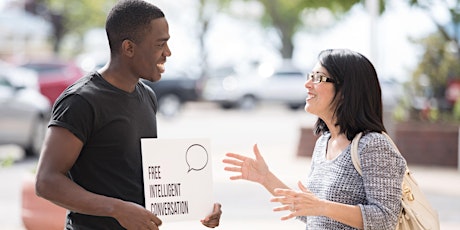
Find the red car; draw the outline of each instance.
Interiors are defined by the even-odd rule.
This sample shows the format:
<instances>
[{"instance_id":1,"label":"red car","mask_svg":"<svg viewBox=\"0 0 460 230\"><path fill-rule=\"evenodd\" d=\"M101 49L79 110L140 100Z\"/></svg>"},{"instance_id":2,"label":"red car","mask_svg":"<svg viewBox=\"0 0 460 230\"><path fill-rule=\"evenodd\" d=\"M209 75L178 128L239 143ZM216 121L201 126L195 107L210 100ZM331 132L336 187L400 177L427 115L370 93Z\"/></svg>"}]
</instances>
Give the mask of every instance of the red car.
<instances>
[{"instance_id":1,"label":"red car","mask_svg":"<svg viewBox=\"0 0 460 230\"><path fill-rule=\"evenodd\" d=\"M36 71L39 77L39 84L40 92L48 98L52 104L53 104L62 91L77 80L83 76L83 72L75 63L71 61L53 60L42 60L38 61L32 61L19 65L21 66Z\"/></svg>"}]
</instances>

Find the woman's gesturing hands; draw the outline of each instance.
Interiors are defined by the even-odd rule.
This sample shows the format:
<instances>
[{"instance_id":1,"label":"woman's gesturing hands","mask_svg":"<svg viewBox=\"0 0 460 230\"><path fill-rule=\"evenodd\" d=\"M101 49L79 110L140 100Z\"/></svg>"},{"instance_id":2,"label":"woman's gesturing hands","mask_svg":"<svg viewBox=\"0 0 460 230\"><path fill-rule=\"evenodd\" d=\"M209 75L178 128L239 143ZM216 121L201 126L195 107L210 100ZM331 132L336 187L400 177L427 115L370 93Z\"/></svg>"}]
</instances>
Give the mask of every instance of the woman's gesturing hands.
<instances>
[{"instance_id":1,"label":"woman's gesturing hands","mask_svg":"<svg viewBox=\"0 0 460 230\"><path fill-rule=\"evenodd\" d=\"M312 193L299 181L298 184L300 191L296 191L291 189L275 189L274 193L276 197L272 198L270 202L279 202L282 206L277 207L272 211L291 211L288 215L282 217L281 220L287 220L297 216L302 216L321 215L324 207L323 200L319 199Z\"/></svg>"},{"instance_id":2,"label":"woman's gesturing hands","mask_svg":"<svg viewBox=\"0 0 460 230\"><path fill-rule=\"evenodd\" d=\"M263 184L265 179L269 172L268 166L267 165L259 151L256 143L253 147L253 151L256 158L252 158L237 154L233 153L227 153L225 158L223 162L232 166L225 167L224 170L232 172L236 172L240 174L230 177L231 180L243 179Z\"/></svg>"}]
</instances>

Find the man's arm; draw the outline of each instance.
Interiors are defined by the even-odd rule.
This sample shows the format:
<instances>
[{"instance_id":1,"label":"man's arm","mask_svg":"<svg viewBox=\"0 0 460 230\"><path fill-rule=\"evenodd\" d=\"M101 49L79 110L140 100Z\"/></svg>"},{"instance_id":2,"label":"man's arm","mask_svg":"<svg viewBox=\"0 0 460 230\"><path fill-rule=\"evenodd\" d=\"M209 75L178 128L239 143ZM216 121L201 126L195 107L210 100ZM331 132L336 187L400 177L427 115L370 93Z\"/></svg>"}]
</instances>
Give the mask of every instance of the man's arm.
<instances>
[{"instance_id":1,"label":"man's arm","mask_svg":"<svg viewBox=\"0 0 460 230\"><path fill-rule=\"evenodd\" d=\"M89 215L114 217L120 224L126 228L140 228L155 229L162 223L159 219L143 207L137 204L89 192L68 178L67 173L71 168L77 159L83 146L82 141L66 129L61 127L51 126L48 130L45 139L39 161L36 179L36 191L37 195L69 210ZM153 223L157 226L152 227Z\"/></svg>"}]
</instances>

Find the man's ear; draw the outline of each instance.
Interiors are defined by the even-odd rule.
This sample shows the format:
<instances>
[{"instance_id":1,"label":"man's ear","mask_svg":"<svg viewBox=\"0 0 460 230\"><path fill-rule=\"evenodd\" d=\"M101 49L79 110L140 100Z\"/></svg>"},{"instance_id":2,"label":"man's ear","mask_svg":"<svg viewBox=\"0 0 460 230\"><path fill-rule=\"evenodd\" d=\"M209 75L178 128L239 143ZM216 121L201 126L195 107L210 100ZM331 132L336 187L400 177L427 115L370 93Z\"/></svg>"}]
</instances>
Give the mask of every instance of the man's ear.
<instances>
[{"instance_id":1,"label":"man's ear","mask_svg":"<svg viewBox=\"0 0 460 230\"><path fill-rule=\"evenodd\" d=\"M134 55L134 51L135 43L128 39L125 39L122 43L121 45L122 53L123 54L129 57L133 57Z\"/></svg>"}]
</instances>

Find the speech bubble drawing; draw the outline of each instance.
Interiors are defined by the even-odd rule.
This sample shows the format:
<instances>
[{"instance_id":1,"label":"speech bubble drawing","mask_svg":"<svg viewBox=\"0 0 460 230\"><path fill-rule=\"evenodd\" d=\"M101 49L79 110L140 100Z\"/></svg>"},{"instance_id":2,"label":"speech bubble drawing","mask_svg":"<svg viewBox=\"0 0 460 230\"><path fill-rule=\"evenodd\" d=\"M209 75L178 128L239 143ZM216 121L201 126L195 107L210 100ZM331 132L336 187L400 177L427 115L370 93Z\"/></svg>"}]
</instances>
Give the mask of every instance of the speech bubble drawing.
<instances>
[{"instance_id":1,"label":"speech bubble drawing","mask_svg":"<svg viewBox=\"0 0 460 230\"><path fill-rule=\"evenodd\" d=\"M198 171L203 169L204 168L205 168L208 162L208 155L207 151L202 145L198 144L194 144L190 146L189 146L186 152L186 162L189 168L187 172L189 172L192 170Z\"/></svg>"}]
</instances>

